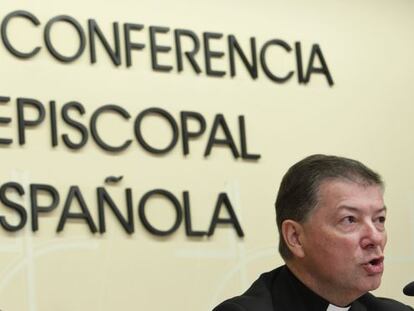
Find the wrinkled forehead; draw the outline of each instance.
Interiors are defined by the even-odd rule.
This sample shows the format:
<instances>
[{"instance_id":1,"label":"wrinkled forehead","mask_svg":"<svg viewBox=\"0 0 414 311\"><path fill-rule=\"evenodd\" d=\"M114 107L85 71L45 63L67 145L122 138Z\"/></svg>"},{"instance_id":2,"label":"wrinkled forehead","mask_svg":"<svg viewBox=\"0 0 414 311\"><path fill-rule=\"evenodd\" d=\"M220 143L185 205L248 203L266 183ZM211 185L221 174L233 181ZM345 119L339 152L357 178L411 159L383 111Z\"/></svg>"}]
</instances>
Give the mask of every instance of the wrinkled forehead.
<instances>
[{"instance_id":1,"label":"wrinkled forehead","mask_svg":"<svg viewBox=\"0 0 414 311\"><path fill-rule=\"evenodd\" d=\"M315 208L317 209L323 206L330 209L337 209L342 206L347 206L351 208L378 209L384 208L383 195L384 192L382 184L371 183L361 180L356 180L358 181L342 178L331 178L323 181L319 186L316 195L316 201Z\"/></svg>"}]
</instances>

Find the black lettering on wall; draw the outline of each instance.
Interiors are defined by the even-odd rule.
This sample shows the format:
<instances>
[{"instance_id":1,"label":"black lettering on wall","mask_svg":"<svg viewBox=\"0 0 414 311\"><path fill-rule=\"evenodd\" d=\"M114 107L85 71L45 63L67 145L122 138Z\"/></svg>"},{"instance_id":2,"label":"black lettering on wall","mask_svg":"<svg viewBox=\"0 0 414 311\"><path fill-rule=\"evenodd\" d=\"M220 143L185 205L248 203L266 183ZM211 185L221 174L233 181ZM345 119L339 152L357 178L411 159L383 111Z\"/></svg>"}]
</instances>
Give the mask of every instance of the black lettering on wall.
<instances>
[{"instance_id":1,"label":"black lettering on wall","mask_svg":"<svg viewBox=\"0 0 414 311\"><path fill-rule=\"evenodd\" d=\"M238 220L231 203L226 193L220 193L215 208L211 223L209 228L208 235L209 236L213 235L215 231L217 224L229 224L233 226L237 233L239 237L243 237L244 235L243 231ZM222 208L226 208L228 215L229 213L229 218L220 218L220 212Z\"/></svg>"},{"instance_id":2,"label":"black lettering on wall","mask_svg":"<svg viewBox=\"0 0 414 311\"><path fill-rule=\"evenodd\" d=\"M311 74L324 74L330 86L332 86L334 83L330 73L328 67L321 50L318 44L314 44L312 47L310 58L308 64L307 72L305 78L306 83L310 81ZM319 67L315 67L315 60L318 58L321 66Z\"/></svg>"},{"instance_id":3,"label":"black lettering on wall","mask_svg":"<svg viewBox=\"0 0 414 311\"><path fill-rule=\"evenodd\" d=\"M287 81L292 77L293 73L293 71L288 72L285 76L278 76L272 72L269 68L267 64L266 57L266 53L269 47L273 45L278 46L282 48L287 52L291 52L291 48L285 41L277 39L272 39L274 40L267 41L264 45L261 50L260 57L262 67L267 77L273 81L279 83L283 83Z\"/></svg>"},{"instance_id":4,"label":"black lettering on wall","mask_svg":"<svg viewBox=\"0 0 414 311\"><path fill-rule=\"evenodd\" d=\"M90 57L91 63L96 63L96 51L95 42L96 34L105 49L107 53L110 57L114 65L119 66L121 63L120 45L119 26L117 22L113 22L114 49L111 47L100 28L94 19L89 19L88 22L89 44L90 46Z\"/></svg>"},{"instance_id":5,"label":"black lettering on wall","mask_svg":"<svg viewBox=\"0 0 414 311\"><path fill-rule=\"evenodd\" d=\"M257 160L262 156L259 154L249 154L247 148L247 138L246 131L245 120L244 116L239 116L239 123L240 137L241 155L243 159Z\"/></svg>"},{"instance_id":6,"label":"black lettering on wall","mask_svg":"<svg viewBox=\"0 0 414 311\"><path fill-rule=\"evenodd\" d=\"M181 124L182 136L183 150L183 154L185 155L189 154L189 139L191 138L195 138L200 136L205 132L206 128L206 122L204 118L200 113L196 112L187 111L183 111L180 115L181 115ZM188 121L191 119L197 121L199 125L199 129L196 131L190 131L188 127Z\"/></svg>"},{"instance_id":7,"label":"black lettering on wall","mask_svg":"<svg viewBox=\"0 0 414 311\"><path fill-rule=\"evenodd\" d=\"M82 104L74 101L65 104L62 108L61 112L62 118L66 124L75 129L80 133L80 140L78 143L74 142L69 138L68 134L62 134L62 138L66 146L72 149L79 149L83 147L87 143L88 137L88 130L84 125L77 121L73 119L69 116L69 110L75 110L81 115L85 114L85 109Z\"/></svg>"},{"instance_id":8,"label":"black lettering on wall","mask_svg":"<svg viewBox=\"0 0 414 311\"><path fill-rule=\"evenodd\" d=\"M17 112L19 141L20 146L25 144L25 133L26 127L33 127L40 124L44 120L45 116L45 111L44 107L41 102L34 99L24 98L17 98ZM37 118L33 120L29 120L25 119L25 112L24 114L25 107L31 107L36 110L38 114Z\"/></svg>"},{"instance_id":9,"label":"black lettering on wall","mask_svg":"<svg viewBox=\"0 0 414 311\"><path fill-rule=\"evenodd\" d=\"M97 120L101 113L106 112L111 112L116 113L120 115L127 120L131 117L129 113L123 108L119 106L115 105L105 105L96 110L93 114L90 121L90 127L92 136L95 142L102 148L107 151L114 152L119 152L126 149L131 144L132 140L126 140L122 145L116 146L112 146L107 143L103 141L97 130Z\"/></svg>"},{"instance_id":10,"label":"black lettering on wall","mask_svg":"<svg viewBox=\"0 0 414 311\"><path fill-rule=\"evenodd\" d=\"M68 63L74 61L81 56L85 48L86 43L85 35L83 30L80 24L72 17L65 15L61 15L53 18L49 20L45 27L44 32L44 40L47 48L50 53L58 60L62 62ZM56 22L64 22L69 24L73 26L78 34L79 38L79 45L77 50L75 54L71 56L67 56L63 55L59 52L56 49L52 43L50 35L52 27Z\"/></svg>"},{"instance_id":11,"label":"black lettering on wall","mask_svg":"<svg viewBox=\"0 0 414 311\"><path fill-rule=\"evenodd\" d=\"M0 216L0 225L6 230L10 232L14 232L19 230L23 228L27 221L27 215L26 211L23 206L9 199L6 194L7 194L8 190L14 190L20 197L25 193L23 188L20 184L13 182L9 182L4 184L0 188L0 200L2 204L16 212L19 218L18 223L14 225L9 223L4 216Z\"/></svg>"},{"instance_id":12,"label":"black lettering on wall","mask_svg":"<svg viewBox=\"0 0 414 311\"><path fill-rule=\"evenodd\" d=\"M183 63L182 52L183 54L181 43L181 37L187 37L191 39L193 43L193 49L190 51L185 51L184 54L186 56L192 67L197 74L201 73L201 69L196 60L194 56L197 54L200 48L200 42L197 36L193 31L182 29L177 29L174 31L175 39L176 56L177 64L177 69L180 73L183 69Z\"/></svg>"},{"instance_id":13,"label":"black lettering on wall","mask_svg":"<svg viewBox=\"0 0 414 311\"><path fill-rule=\"evenodd\" d=\"M158 61L157 54L160 53L168 53L171 49L171 47L167 46L157 45L156 40L156 34L159 33L168 33L170 28L166 27L154 26L150 26L149 30L150 38L151 54L152 66L153 70L160 71L168 72L172 70L172 66L159 64Z\"/></svg>"},{"instance_id":14,"label":"black lettering on wall","mask_svg":"<svg viewBox=\"0 0 414 311\"><path fill-rule=\"evenodd\" d=\"M162 154L166 153L175 147L177 143L178 139L178 126L176 122L172 116L166 111L160 108L150 108L141 112L137 117L135 121L135 134L138 141L142 147L146 150L151 153L158 154ZM144 138L142 134L141 128L141 124L144 118L151 114L158 115L162 117L170 124L172 132L172 139L170 143L164 148L158 149L148 144Z\"/></svg>"},{"instance_id":15,"label":"black lettering on wall","mask_svg":"<svg viewBox=\"0 0 414 311\"><path fill-rule=\"evenodd\" d=\"M64 206L59 223L57 229L57 233L63 230L66 223L67 219L77 219L84 220L88 226L91 233L97 233L97 228L93 221L92 217L89 211L82 194L78 186L71 186L67 197ZM74 200L76 200L81 208L81 213L71 212L70 213L70 209Z\"/></svg>"},{"instance_id":16,"label":"black lettering on wall","mask_svg":"<svg viewBox=\"0 0 414 311\"><path fill-rule=\"evenodd\" d=\"M212 51L210 47L210 40L218 39L222 38L223 34L219 33L217 33L205 32L204 34L203 32L204 49L205 61L206 71L207 75L212 76L220 77L225 75L225 71L215 70L213 69L211 60L214 58L222 58L224 55L224 53L220 51Z\"/></svg>"},{"instance_id":17,"label":"black lettering on wall","mask_svg":"<svg viewBox=\"0 0 414 311\"><path fill-rule=\"evenodd\" d=\"M224 114L217 114L215 118L204 155L206 156L210 155L212 149L214 145L218 145L225 146L229 147L232 152L234 158L238 158L240 156L233 138L230 130L223 115ZM216 136L219 128L222 128L225 138L223 139L217 138Z\"/></svg>"},{"instance_id":18,"label":"black lettering on wall","mask_svg":"<svg viewBox=\"0 0 414 311\"><path fill-rule=\"evenodd\" d=\"M131 53L132 50L142 50L145 46L144 44L131 42L130 32L133 30L142 30L144 26L140 24L125 23L124 26L125 47L126 59L126 63L127 67L128 67L132 66L132 62Z\"/></svg>"},{"instance_id":19,"label":"black lettering on wall","mask_svg":"<svg viewBox=\"0 0 414 311\"><path fill-rule=\"evenodd\" d=\"M6 138L0 138L0 145L10 145L13 141L12 139ZM7 117L0 117L0 125L4 124L5 125L9 124L11 122L11 118ZM0 104L6 104L10 101L10 97L8 97L0 96Z\"/></svg>"},{"instance_id":20,"label":"black lettering on wall","mask_svg":"<svg viewBox=\"0 0 414 311\"><path fill-rule=\"evenodd\" d=\"M230 73L232 77L236 75L235 56L235 51L239 55L242 61L249 73L252 78L255 79L258 77L257 63L256 48L256 43L255 38L250 38L251 56L251 61L250 63L246 56L239 44L234 35L229 35L228 38L229 51L230 69Z\"/></svg>"},{"instance_id":21,"label":"black lettering on wall","mask_svg":"<svg viewBox=\"0 0 414 311\"><path fill-rule=\"evenodd\" d=\"M295 42L295 52L296 58L297 72L298 80L299 84L306 84L306 81L304 76L303 67L302 54L301 43L299 42Z\"/></svg>"},{"instance_id":22,"label":"black lettering on wall","mask_svg":"<svg viewBox=\"0 0 414 311\"><path fill-rule=\"evenodd\" d=\"M7 28L9 23L11 19L17 17L24 18L30 21L33 25L37 26L40 25L40 21L31 13L23 10L19 10L9 13L3 20L1 26L1 37L4 45L9 52L13 55L19 58L26 59L30 58L36 55L40 51L41 47L38 46L34 48L29 52L23 52L16 49L11 43L8 36L7 32Z\"/></svg>"},{"instance_id":23,"label":"black lettering on wall","mask_svg":"<svg viewBox=\"0 0 414 311\"><path fill-rule=\"evenodd\" d=\"M99 230L101 234L106 232L105 212L104 205L108 206L124 229L128 234L132 234L134 231L133 208L132 205L132 196L131 189L126 189L125 193L126 195L127 217L125 219L117 206L108 193L105 188L99 187L97 190L98 207L99 219Z\"/></svg>"},{"instance_id":24,"label":"black lettering on wall","mask_svg":"<svg viewBox=\"0 0 414 311\"><path fill-rule=\"evenodd\" d=\"M58 134L57 129L56 110L56 105L55 101L50 101L49 104L50 115L51 135L52 146L54 147L58 145Z\"/></svg>"},{"instance_id":25,"label":"black lettering on wall","mask_svg":"<svg viewBox=\"0 0 414 311\"><path fill-rule=\"evenodd\" d=\"M38 231L38 219L39 213L48 213L57 207L60 199L59 194L53 186L44 184L31 184L30 187L31 209L32 227L32 231ZM47 206L39 206L38 201L38 196L39 192L46 194L51 198L51 203Z\"/></svg>"},{"instance_id":26,"label":"black lettering on wall","mask_svg":"<svg viewBox=\"0 0 414 311\"><path fill-rule=\"evenodd\" d=\"M145 229L152 234L160 236L164 236L169 235L176 231L180 225L183 216L181 206L179 202L175 196L171 193L165 190L161 189L155 189L146 193L141 199L139 205L139 217ZM145 212L146 208L146 204L149 199L154 196L160 196L165 198L172 203L172 205L174 208L176 217L174 222L170 229L166 230L161 230L155 227L149 222Z\"/></svg>"},{"instance_id":27,"label":"black lettering on wall","mask_svg":"<svg viewBox=\"0 0 414 311\"><path fill-rule=\"evenodd\" d=\"M270 39L257 51L256 37L250 37L248 46L243 49L235 34L228 34L226 42L220 42L224 35L219 32L202 32L202 38L193 31L188 29L173 29L163 26L150 26L146 29L143 24L129 23L123 23L123 36L122 36L119 22L112 22L112 31L105 33L104 28L93 18L87 19L86 29L74 18L68 15L58 15L48 20L43 29L43 38L46 49L39 45L32 46L28 48L18 48L17 41L13 43L11 28L14 20L23 20L29 22L28 28L21 30L20 36L29 35L27 29L36 31L42 23L33 13L23 10L17 10L8 14L2 19L0 27L1 37L4 46L10 54L22 59L29 59L39 54L40 51L48 51L51 56L58 61L65 63L70 63L80 58L88 44L90 64L95 64L98 60L97 49L99 44L114 66L122 65L121 45L124 44L125 52L126 67L132 67L132 52L145 49L146 44L136 42L131 36L138 31L149 30L144 34L149 36L151 67L152 71L171 72L173 68L172 62L176 62L178 73L184 71L185 61L197 75L204 71L207 76L220 77L225 76L227 71L213 65L215 60L219 66L219 60L228 55L228 60L220 64L228 64L230 77L236 76L239 70L238 66L245 68L252 79L257 79L259 74L258 64L259 62L266 77L277 83L285 83L297 72L298 84L308 84L312 74L321 74L325 76L328 84L332 86L334 82L321 49L318 44L313 44L309 62L304 64L300 42L294 42L294 51L296 63L296 69L281 74L277 68L272 68L268 52L271 47L280 49L289 54L293 48L282 39ZM58 45L59 40L53 40L52 33L56 24L63 24L72 29L76 32L75 37L71 36L66 37L74 46L75 52L65 52ZM224 43L227 47L219 49L212 47L219 42ZM169 62L161 58L168 55L172 50L174 54ZM171 39L172 43L160 44L162 39ZM204 58L204 68L199 65L203 62L200 58ZM198 53L202 47L204 53Z\"/></svg>"},{"instance_id":28,"label":"black lettering on wall","mask_svg":"<svg viewBox=\"0 0 414 311\"><path fill-rule=\"evenodd\" d=\"M186 235L189 236L195 237L199 237L203 236L207 234L207 232L203 231L201 231L193 230L192 226L192 222L190 206L190 201L189 192L184 190L183 194L184 210L184 214Z\"/></svg>"}]
</instances>

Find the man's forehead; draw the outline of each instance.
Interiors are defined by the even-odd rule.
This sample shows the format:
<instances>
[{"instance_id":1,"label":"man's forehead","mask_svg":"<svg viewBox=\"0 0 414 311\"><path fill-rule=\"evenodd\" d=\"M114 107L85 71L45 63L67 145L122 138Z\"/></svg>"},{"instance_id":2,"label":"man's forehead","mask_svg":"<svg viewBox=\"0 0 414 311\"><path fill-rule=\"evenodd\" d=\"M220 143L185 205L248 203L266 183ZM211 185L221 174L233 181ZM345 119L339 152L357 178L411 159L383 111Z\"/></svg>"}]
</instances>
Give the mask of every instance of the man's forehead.
<instances>
[{"instance_id":1,"label":"man's forehead","mask_svg":"<svg viewBox=\"0 0 414 311\"><path fill-rule=\"evenodd\" d=\"M318 195L325 194L326 191L338 190L341 192L347 192L352 189L359 188L363 189L372 188L378 189L384 192L384 189L382 185L368 182L361 179L336 178L328 178L322 181L321 181L318 187L317 192Z\"/></svg>"},{"instance_id":2,"label":"man's forehead","mask_svg":"<svg viewBox=\"0 0 414 311\"><path fill-rule=\"evenodd\" d=\"M366 205L375 205L376 209L382 209L385 207L383 201L383 186L376 184L361 183L343 179L330 179L321 183L318 189L317 198L317 205L322 205L326 204L333 205L338 208L342 207L350 209L356 209Z\"/></svg>"}]
</instances>

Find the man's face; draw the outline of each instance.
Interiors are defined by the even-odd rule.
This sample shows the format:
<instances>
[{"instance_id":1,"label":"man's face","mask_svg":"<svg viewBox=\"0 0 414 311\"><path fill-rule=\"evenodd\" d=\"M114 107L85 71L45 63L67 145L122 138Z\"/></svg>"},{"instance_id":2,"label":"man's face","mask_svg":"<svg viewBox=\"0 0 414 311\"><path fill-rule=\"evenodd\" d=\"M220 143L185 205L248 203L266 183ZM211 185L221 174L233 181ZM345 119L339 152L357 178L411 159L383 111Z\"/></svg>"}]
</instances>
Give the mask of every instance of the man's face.
<instances>
[{"instance_id":1,"label":"man's face","mask_svg":"<svg viewBox=\"0 0 414 311\"><path fill-rule=\"evenodd\" d=\"M318 196L318 204L303 224L304 233L302 242L304 253L302 260L303 267L320 288L324 288L348 295L357 297L369 291L379 287L383 271L383 253L387 238L384 225L386 213L383 200L383 189L377 185L365 185L337 179L323 182L320 186Z\"/></svg>"}]
</instances>

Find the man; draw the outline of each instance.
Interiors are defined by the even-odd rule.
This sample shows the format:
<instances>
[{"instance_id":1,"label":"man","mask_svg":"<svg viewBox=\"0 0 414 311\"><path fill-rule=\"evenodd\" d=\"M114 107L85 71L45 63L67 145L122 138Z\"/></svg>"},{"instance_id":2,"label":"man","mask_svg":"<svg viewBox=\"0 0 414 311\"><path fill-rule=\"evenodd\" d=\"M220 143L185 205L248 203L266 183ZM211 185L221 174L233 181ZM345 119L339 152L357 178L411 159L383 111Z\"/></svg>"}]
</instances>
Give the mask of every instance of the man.
<instances>
[{"instance_id":1,"label":"man","mask_svg":"<svg viewBox=\"0 0 414 311\"><path fill-rule=\"evenodd\" d=\"M275 206L279 238L279 251L286 264L270 272L262 274L243 295L229 299L218 306L212 311L329 311L412 310L412 308L394 300L376 297L368 292L379 287L384 267L384 250L387 239L385 227L386 209L383 200L384 185L379 175L358 161L335 156L312 155L293 165L282 179Z\"/></svg>"}]
</instances>

